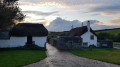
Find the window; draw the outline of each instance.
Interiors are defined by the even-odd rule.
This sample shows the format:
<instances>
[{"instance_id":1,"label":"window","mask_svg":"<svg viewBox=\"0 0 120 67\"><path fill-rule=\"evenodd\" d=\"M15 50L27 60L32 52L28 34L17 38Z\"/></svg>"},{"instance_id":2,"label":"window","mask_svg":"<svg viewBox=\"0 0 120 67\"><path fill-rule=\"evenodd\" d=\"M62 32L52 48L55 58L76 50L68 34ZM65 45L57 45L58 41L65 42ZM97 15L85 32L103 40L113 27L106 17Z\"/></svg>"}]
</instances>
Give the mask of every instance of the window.
<instances>
[{"instance_id":1,"label":"window","mask_svg":"<svg viewBox=\"0 0 120 67\"><path fill-rule=\"evenodd\" d=\"M90 38L92 40L94 40L94 35L91 35Z\"/></svg>"},{"instance_id":2,"label":"window","mask_svg":"<svg viewBox=\"0 0 120 67\"><path fill-rule=\"evenodd\" d=\"M103 47L107 47L107 44L102 44Z\"/></svg>"},{"instance_id":3,"label":"window","mask_svg":"<svg viewBox=\"0 0 120 67\"><path fill-rule=\"evenodd\" d=\"M87 41L86 43L85 41L83 44L83 47L87 47L88 45Z\"/></svg>"}]
</instances>

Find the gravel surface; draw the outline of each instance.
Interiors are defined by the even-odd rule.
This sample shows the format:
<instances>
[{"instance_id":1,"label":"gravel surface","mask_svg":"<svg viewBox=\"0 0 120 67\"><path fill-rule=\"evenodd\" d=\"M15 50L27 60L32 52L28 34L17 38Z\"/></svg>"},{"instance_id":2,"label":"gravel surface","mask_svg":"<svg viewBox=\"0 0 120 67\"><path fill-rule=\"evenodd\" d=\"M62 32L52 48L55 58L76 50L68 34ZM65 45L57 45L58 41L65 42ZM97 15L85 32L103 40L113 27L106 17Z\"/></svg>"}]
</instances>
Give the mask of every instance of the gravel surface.
<instances>
[{"instance_id":1,"label":"gravel surface","mask_svg":"<svg viewBox=\"0 0 120 67\"><path fill-rule=\"evenodd\" d=\"M81 57L76 56L68 52L64 51L60 51L54 47L49 44L46 45L47 49L46 54L47 54L47 58L43 60L42 60L39 62L27 65L28 66L23 66L26 67L120 67L119 65L112 64L100 61L89 59Z\"/></svg>"}]
</instances>

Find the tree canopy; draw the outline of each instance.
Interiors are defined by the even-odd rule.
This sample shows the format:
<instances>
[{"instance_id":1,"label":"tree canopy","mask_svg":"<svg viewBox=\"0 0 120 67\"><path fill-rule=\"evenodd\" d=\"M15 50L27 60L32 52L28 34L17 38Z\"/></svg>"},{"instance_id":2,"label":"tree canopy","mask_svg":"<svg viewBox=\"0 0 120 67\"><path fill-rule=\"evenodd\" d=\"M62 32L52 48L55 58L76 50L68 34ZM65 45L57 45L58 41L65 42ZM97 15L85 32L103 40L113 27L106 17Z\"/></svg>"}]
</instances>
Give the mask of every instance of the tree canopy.
<instances>
[{"instance_id":1,"label":"tree canopy","mask_svg":"<svg viewBox=\"0 0 120 67\"><path fill-rule=\"evenodd\" d=\"M18 21L19 22L23 20L25 16L21 11L18 5L18 1L17 3L18 0L4 0L4 1L0 3L0 30L9 30L15 23L15 21Z\"/></svg>"}]
</instances>

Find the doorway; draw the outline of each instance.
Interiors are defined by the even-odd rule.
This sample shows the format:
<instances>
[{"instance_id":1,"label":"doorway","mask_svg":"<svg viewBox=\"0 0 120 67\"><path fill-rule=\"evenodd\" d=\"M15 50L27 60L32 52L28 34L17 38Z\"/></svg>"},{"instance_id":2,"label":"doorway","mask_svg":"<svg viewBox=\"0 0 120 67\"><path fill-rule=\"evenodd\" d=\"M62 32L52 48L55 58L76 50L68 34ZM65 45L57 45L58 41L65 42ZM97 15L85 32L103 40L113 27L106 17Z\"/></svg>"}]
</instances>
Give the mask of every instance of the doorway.
<instances>
[{"instance_id":1,"label":"doorway","mask_svg":"<svg viewBox=\"0 0 120 67\"><path fill-rule=\"evenodd\" d=\"M32 36L27 36L27 44L32 44L33 40L32 42Z\"/></svg>"}]
</instances>

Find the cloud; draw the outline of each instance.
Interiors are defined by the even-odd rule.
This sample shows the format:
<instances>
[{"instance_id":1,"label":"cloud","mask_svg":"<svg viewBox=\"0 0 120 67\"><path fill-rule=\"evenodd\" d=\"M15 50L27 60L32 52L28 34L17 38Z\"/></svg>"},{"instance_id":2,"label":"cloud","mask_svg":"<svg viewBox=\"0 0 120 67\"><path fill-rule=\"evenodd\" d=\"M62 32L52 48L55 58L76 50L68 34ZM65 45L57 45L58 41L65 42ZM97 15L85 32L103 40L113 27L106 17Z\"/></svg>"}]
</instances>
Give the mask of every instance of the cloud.
<instances>
[{"instance_id":1,"label":"cloud","mask_svg":"<svg viewBox=\"0 0 120 67\"><path fill-rule=\"evenodd\" d=\"M38 7L37 8L41 8L44 7L45 9L50 10L52 9L52 10L58 10L58 11L61 11L61 9L58 8L70 8L70 9L66 9L66 10L65 9L62 9L62 12L63 12L63 10L67 11L66 10L69 10L70 11L70 9L74 12L82 12L85 13L86 11L88 12L86 14L89 14L94 16L96 16L96 15L103 15L103 16L113 16L114 15L115 16L115 15L120 15L120 12L119 11L120 11L120 4L119 3L120 3L120 0L20 0L19 2L20 2L21 5L20 6L23 6L22 8L27 10L26 8L28 7L32 7L32 8L29 8L29 10L32 10L32 8ZM49 13L48 14L45 14L41 12L35 12L35 14L39 14L39 13L44 15L49 15ZM82 11L81 9L84 9L84 11ZM35 9L35 10L38 10L38 9ZM27 6L27 7L24 6ZM48 6L49 6L49 7ZM51 14L51 13L50 14Z\"/></svg>"},{"instance_id":2,"label":"cloud","mask_svg":"<svg viewBox=\"0 0 120 67\"><path fill-rule=\"evenodd\" d=\"M21 5L25 6L29 6L27 5L32 6L38 6L49 5L58 7L63 8L67 8L80 7L92 7L97 6L106 5L119 4L120 1L118 0L20 0L19 3L20 1Z\"/></svg>"},{"instance_id":3,"label":"cloud","mask_svg":"<svg viewBox=\"0 0 120 67\"><path fill-rule=\"evenodd\" d=\"M118 11L114 11L102 12L101 15L106 16L119 16L120 15L120 11L119 13L120 9L119 11L117 10Z\"/></svg>"},{"instance_id":4,"label":"cloud","mask_svg":"<svg viewBox=\"0 0 120 67\"><path fill-rule=\"evenodd\" d=\"M49 21L47 20L52 21L55 16L53 15L56 15L59 11L48 12L36 11L23 11L23 12L26 16L24 23L25 22L38 23L42 23L47 21L47 22ZM50 18L49 19L49 17L50 17ZM47 24L48 25L48 22ZM45 24L45 25L46 25L46 24Z\"/></svg>"},{"instance_id":5,"label":"cloud","mask_svg":"<svg viewBox=\"0 0 120 67\"><path fill-rule=\"evenodd\" d=\"M28 14L32 14L44 16L48 16L58 13L59 11L48 12L36 11L22 11L23 13Z\"/></svg>"},{"instance_id":6,"label":"cloud","mask_svg":"<svg viewBox=\"0 0 120 67\"><path fill-rule=\"evenodd\" d=\"M86 12L83 13L86 13L93 14L98 12L102 14L100 15L107 16L114 16L112 15L116 16L114 15L120 15L120 11L119 13L120 9L120 4L112 4L110 5L106 5L98 6L93 8L89 8L90 11Z\"/></svg>"},{"instance_id":7,"label":"cloud","mask_svg":"<svg viewBox=\"0 0 120 67\"><path fill-rule=\"evenodd\" d=\"M112 11L120 10L120 5L108 5L106 6L102 6L91 9L91 11L101 12L106 11L110 11L114 10Z\"/></svg>"},{"instance_id":8,"label":"cloud","mask_svg":"<svg viewBox=\"0 0 120 67\"><path fill-rule=\"evenodd\" d=\"M33 6L37 5L37 6L41 6L41 5L53 5L58 7L63 7L64 8L64 7L76 7L76 6L96 6L96 5L101 5L102 3L99 2L99 0L93 1L93 0L20 0L21 5L24 5L25 6L25 5L27 6L27 5L32 5ZM27 4L27 5L26 4Z\"/></svg>"},{"instance_id":9,"label":"cloud","mask_svg":"<svg viewBox=\"0 0 120 67\"><path fill-rule=\"evenodd\" d=\"M120 17L118 17L112 20L107 21L106 24L108 24L112 26L120 26Z\"/></svg>"},{"instance_id":10,"label":"cloud","mask_svg":"<svg viewBox=\"0 0 120 67\"><path fill-rule=\"evenodd\" d=\"M67 31L71 29L72 27L73 24L73 27L80 27L81 26L81 22L77 20L70 21L66 20L63 19L58 17L59 18L57 18L50 23L47 27L48 30L51 31Z\"/></svg>"},{"instance_id":11,"label":"cloud","mask_svg":"<svg viewBox=\"0 0 120 67\"><path fill-rule=\"evenodd\" d=\"M90 27L94 30L98 30L107 29L119 28L120 26L115 26L103 25L95 25Z\"/></svg>"},{"instance_id":12,"label":"cloud","mask_svg":"<svg viewBox=\"0 0 120 67\"><path fill-rule=\"evenodd\" d=\"M68 30L72 29L72 25L73 27L74 28L83 26L81 25L82 23L81 21L75 20L71 21L63 19L59 17L57 18L50 23L47 27L48 30L51 31L70 31ZM96 20L89 20L92 26L95 27L93 26L98 25L102 22L100 22ZM86 26L87 22L88 21L85 21L83 22L84 26Z\"/></svg>"}]
</instances>

